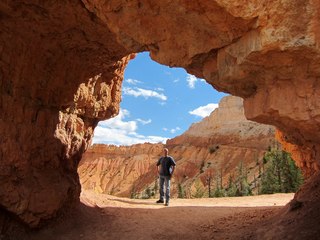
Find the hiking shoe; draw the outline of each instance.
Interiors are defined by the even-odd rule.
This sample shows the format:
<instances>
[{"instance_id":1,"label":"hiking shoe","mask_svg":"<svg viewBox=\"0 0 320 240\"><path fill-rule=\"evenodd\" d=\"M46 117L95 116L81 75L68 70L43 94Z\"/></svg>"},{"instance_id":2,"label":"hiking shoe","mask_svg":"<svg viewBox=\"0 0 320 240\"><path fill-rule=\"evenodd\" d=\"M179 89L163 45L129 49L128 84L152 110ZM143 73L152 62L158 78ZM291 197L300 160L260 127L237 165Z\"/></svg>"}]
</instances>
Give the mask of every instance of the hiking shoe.
<instances>
[{"instance_id":1,"label":"hiking shoe","mask_svg":"<svg viewBox=\"0 0 320 240\"><path fill-rule=\"evenodd\" d=\"M169 206L169 202L167 202L166 201L165 206Z\"/></svg>"},{"instance_id":2,"label":"hiking shoe","mask_svg":"<svg viewBox=\"0 0 320 240\"><path fill-rule=\"evenodd\" d=\"M160 200L156 201L156 203L164 203L164 201L163 200Z\"/></svg>"}]
</instances>

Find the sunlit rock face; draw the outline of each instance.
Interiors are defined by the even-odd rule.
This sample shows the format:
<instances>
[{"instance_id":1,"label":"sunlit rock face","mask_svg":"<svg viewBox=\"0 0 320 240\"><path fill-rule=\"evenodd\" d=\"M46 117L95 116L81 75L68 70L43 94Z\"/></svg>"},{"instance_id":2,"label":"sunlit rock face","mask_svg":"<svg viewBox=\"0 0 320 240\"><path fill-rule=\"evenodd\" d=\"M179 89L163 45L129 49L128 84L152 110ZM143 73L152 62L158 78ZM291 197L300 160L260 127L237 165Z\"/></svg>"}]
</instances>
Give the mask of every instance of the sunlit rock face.
<instances>
[{"instance_id":1,"label":"sunlit rock face","mask_svg":"<svg viewBox=\"0 0 320 240\"><path fill-rule=\"evenodd\" d=\"M275 139L275 128L269 125L261 124L247 120L244 115L243 102L242 98L233 96L228 96L221 99L219 103L219 107L213 111L210 115L199 122L192 124L188 130L181 135L167 141L167 146L172 154L178 159L178 166L176 171L174 180L176 184L180 184L185 189L189 197L193 196L196 188L199 187L199 180L207 189L207 178L217 179L220 175L223 186L227 186L230 178L236 175L240 165L247 169L247 177L252 186L256 186L255 180L259 174L262 163L262 158L267 149L275 147L278 143ZM252 190L256 192L257 188Z\"/></svg>"},{"instance_id":2,"label":"sunlit rock face","mask_svg":"<svg viewBox=\"0 0 320 240\"><path fill-rule=\"evenodd\" d=\"M194 196L194 186L201 182L202 187L207 185L206 180L208 176L215 180L220 173L224 186L228 184L229 178L237 173L240 163L248 170L247 177L250 184L258 177L263 155L269 147L274 147L276 143L274 134L275 130L273 126L258 123L247 120L244 115L243 101L240 97L226 96L220 101L219 106L209 116L194 124L185 132L179 136L168 140L166 144L153 144L147 143L128 146L120 146L96 144L90 147L83 156L78 168L82 189L124 197L130 197L134 196L144 197L147 188L154 190L157 183L156 163L163 154L163 148L167 147L171 156L175 159L177 166L172 183L171 196L178 197L177 188L178 184L186 190L186 196L190 197Z\"/></svg>"},{"instance_id":3,"label":"sunlit rock face","mask_svg":"<svg viewBox=\"0 0 320 240\"><path fill-rule=\"evenodd\" d=\"M77 166L82 154L88 146L92 137L94 128L99 120L112 117L118 113L118 105L121 99L120 92L124 68L128 60L128 52L115 41L115 37L100 20L85 9L81 3L62 3L51 1L35 2L25 1L9 1L0 4L1 33L0 40L0 116L0 208L12 213L31 226L38 226L42 221L54 217L58 211L79 201L80 186L77 173Z\"/></svg>"},{"instance_id":4,"label":"sunlit rock face","mask_svg":"<svg viewBox=\"0 0 320 240\"><path fill-rule=\"evenodd\" d=\"M309 162L316 170L319 163L320 120L319 103L320 88L319 84L320 68L319 40L320 36L320 2L313 0L275 0L271 1L241 0L234 1L220 0L183 1L113 0L109 1L93 0L62 3L56 1L14 1L1 3L0 70L1 97L0 106L1 115L0 122L1 134L0 169L0 204L2 208L14 214L31 226L36 226L41 219L51 218L60 209L78 199L79 183L76 171L77 163L91 138L94 127L99 119L112 118L118 111L119 93L123 70L129 53L149 50L154 60L166 65L184 67L188 72L204 78L217 89L243 97L246 117L252 120L275 125L284 135L286 141L312 156ZM82 101L80 84L86 85L97 97ZM98 103L92 105L92 99ZM81 104L88 104L88 108Z\"/></svg>"},{"instance_id":5,"label":"sunlit rock face","mask_svg":"<svg viewBox=\"0 0 320 240\"><path fill-rule=\"evenodd\" d=\"M142 144L137 144L130 146L119 146L99 144L95 144L89 148L83 156L78 168L82 190L92 190L96 192L125 197L130 197L136 191L140 190L155 179L156 173L156 161L159 159L163 152L164 145L160 143L157 144L146 143Z\"/></svg>"}]
</instances>

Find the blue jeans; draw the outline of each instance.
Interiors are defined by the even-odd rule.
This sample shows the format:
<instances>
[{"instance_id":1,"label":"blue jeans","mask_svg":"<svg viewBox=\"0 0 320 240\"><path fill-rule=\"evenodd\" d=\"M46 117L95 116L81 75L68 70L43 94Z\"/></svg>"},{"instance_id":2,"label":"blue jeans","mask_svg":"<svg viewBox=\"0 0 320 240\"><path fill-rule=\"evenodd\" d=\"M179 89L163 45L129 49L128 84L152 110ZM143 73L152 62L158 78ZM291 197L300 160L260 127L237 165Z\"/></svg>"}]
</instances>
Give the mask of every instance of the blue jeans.
<instances>
[{"instance_id":1,"label":"blue jeans","mask_svg":"<svg viewBox=\"0 0 320 240\"><path fill-rule=\"evenodd\" d=\"M164 192L166 197L166 202L169 203L170 195L170 178L172 177L168 176L161 176L160 174L160 191L159 189L160 193L160 200L164 201Z\"/></svg>"}]
</instances>

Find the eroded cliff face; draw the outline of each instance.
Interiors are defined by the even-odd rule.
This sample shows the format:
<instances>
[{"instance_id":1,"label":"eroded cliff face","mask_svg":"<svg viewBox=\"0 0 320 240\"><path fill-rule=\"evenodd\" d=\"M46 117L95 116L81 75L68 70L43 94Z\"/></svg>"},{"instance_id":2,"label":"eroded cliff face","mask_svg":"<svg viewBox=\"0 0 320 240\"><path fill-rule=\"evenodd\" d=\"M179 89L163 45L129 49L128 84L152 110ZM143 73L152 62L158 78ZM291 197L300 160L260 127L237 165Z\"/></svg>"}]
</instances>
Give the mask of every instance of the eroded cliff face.
<instances>
[{"instance_id":1,"label":"eroded cliff face","mask_svg":"<svg viewBox=\"0 0 320 240\"><path fill-rule=\"evenodd\" d=\"M262 166L262 158L264 154L269 147L275 147L277 143L274 135L276 130L271 125L260 124L247 120L244 115L243 102L242 98L232 96L228 96L221 99L218 108L200 122L194 124L183 134L167 141L167 145L173 155L177 154L177 158L180 162L175 175L175 182L183 187L189 197L194 196L197 188L207 192L208 178L211 178L211 184L217 184L217 179L221 180L223 186L227 186L231 176L234 180L237 176L240 165L246 170L248 181L253 186L253 192L257 192L257 178L259 174L259 170Z\"/></svg>"},{"instance_id":2,"label":"eroded cliff face","mask_svg":"<svg viewBox=\"0 0 320 240\"><path fill-rule=\"evenodd\" d=\"M128 54L148 50L155 61L166 65L183 67L189 72L204 78L217 89L243 97L246 117L252 120L277 126L283 133L286 141L311 156L310 167L319 165L320 144L319 104L320 88L319 84L320 68L319 40L320 36L320 2L313 0L279 0L265 1L247 0L229 1L225 0L177 1L150 1L146 0L120 1L83 0L75 2L39 1L8 1L0 3L1 18L0 57L1 99L0 103L1 151L1 178L0 204L2 208L18 216L29 225L36 226L41 219L51 218L59 209L78 199L79 187L76 166L92 135L93 129L99 119L111 117L118 112L119 94L113 94L120 89L122 74ZM107 108L102 107L101 115L92 113L98 111L73 111L77 99L75 95L80 84L85 84L100 75L94 89L106 89L104 83L109 86L107 91L112 97ZM68 134L63 141L61 135ZM94 91L98 96L100 91Z\"/></svg>"},{"instance_id":3,"label":"eroded cliff face","mask_svg":"<svg viewBox=\"0 0 320 240\"><path fill-rule=\"evenodd\" d=\"M141 190L141 187L145 187L149 182L149 178L145 178L146 175L151 175L151 182L156 174L156 162L162 154L164 145L162 144L154 144L147 143L143 144L137 144L130 146L119 146L96 144L89 148L87 152L84 155L79 165L78 171L80 178L82 189L89 189L99 193L105 193L118 196L131 197L131 194L135 191ZM147 182L140 180L144 178Z\"/></svg>"},{"instance_id":4,"label":"eroded cliff face","mask_svg":"<svg viewBox=\"0 0 320 240\"><path fill-rule=\"evenodd\" d=\"M262 166L262 157L266 150L276 144L274 127L249 121L244 117L243 101L240 97L228 96L220 100L219 107L208 116L199 122L194 124L183 134L167 141L166 145L162 144L152 144L148 143L129 146L119 146L95 144L84 154L78 169L82 189L124 197L146 197L146 190L152 195L157 196L157 181L156 162L163 153L163 148L167 147L171 156L176 160L177 166L172 183L172 196L178 197L178 187L183 188L187 197L194 197L197 187L207 195L207 178L211 177L211 183L214 185L217 178L222 179L222 185L227 186L230 176L237 177L240 164L246 169L248 181L254 186L258 186L254 179L258 178L259 170ZM257 188L252 191L257 191Z\"/></svg>"}]
</instances>

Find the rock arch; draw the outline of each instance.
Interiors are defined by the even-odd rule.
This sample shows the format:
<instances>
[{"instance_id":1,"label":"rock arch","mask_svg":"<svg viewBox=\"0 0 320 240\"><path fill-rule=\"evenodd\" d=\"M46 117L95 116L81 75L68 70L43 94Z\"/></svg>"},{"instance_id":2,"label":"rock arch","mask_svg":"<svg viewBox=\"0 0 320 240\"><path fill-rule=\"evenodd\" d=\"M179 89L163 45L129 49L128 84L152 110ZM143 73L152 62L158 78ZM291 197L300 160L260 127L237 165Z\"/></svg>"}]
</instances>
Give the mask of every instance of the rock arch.
<instances>
[{"instance_id":1,"label":"rock arch","mask_svg":"<svg viewBox=\"0 0 320 240\"><path fill-rule=\"evenodd\" d=\"M80 187L76 169L81 156L91 140L94 128L99 120L109 118L118 113L121 84L125 65L135 52L148 51L154 60L165 65L184 67L188 72L205 79L215 88L244 98L245 111L248 119L274 125L280 130L279 137L285 146L293 151L296 160L307 175L314 175L301 192L296 195L296 201L311 199L320 190L316 187L319 165L320 118L319 107L320 89L319 14L320 4L315 0L250 1L246 0L230 1L223 0L207 1L167 0L154 2L149 0L115 1L84 0L80 1L22 1L0 3L1 34L0 39L0 82L1 86L0 111L0 146L0 204L4 210L12 213L30 226L34 227L51 218L64 208L72 205L78 201ZM302 207L311 209L317 200L311 200Z\"/></svg>"}]
</instances>

